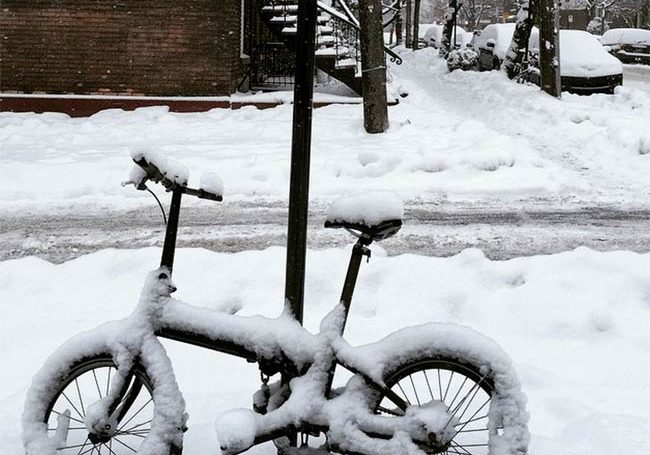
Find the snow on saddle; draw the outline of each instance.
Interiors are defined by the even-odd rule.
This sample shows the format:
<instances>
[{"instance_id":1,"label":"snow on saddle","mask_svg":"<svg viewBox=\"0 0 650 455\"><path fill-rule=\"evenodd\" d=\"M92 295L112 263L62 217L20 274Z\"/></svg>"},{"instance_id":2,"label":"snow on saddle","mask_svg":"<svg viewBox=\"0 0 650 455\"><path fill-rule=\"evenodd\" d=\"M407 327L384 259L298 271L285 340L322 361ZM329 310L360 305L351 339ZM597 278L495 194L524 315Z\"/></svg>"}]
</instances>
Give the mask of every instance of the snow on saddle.
<instances>
[{"instance_id":1,"label":"snow on saddle","mask_svg":"<svg viewBox=\"0 0 650 455\"><path fill-rule=\"evenodd\" d=\"M365 236L375 241L383 240L396 234L402 226L403 206L402 200L392 193L380 192L374 192L357 196L343 197L333 202L329 208L325 224L325 228L344 228L350 231L358 232L360 236Z\"/></svg>"}]
</instances>

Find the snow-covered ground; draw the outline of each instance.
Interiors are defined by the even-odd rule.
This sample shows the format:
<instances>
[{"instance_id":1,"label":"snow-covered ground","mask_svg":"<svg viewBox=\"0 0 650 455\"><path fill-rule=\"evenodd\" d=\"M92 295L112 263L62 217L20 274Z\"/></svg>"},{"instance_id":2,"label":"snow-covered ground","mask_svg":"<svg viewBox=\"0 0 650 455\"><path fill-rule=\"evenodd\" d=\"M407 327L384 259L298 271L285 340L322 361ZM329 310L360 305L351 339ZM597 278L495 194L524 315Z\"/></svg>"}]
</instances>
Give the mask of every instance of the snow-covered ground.
<instances>
[{"instance_id":1,"label":"snow-covered ground","mask_svg":"<svg viewBox=\"0 0 650 455\"><path fill-rule=\"evenodd\" d=\"M352 191L391 190L408 200L476 202L487 208L529 206L554 207L606 205L621 208L650 207L650 94L625 86L616 95L583 97L566 94L561 102L541 94L537 88L512 84L500 73L448 73L431 49L423 49L392 70L391 91L409 94L390 110L391 128L387 134L370 136L363 132L361 106L330 106L315 111L311 195L320 204ZM618 452L634 455L650 454L650 256L630 252L598 253L584 249L548 256L489 261L476 249L446 259L408 255L388 257L377 247L370 265L364 265L349 325L349 340L354 343L369 342L403 326L431 320L465 323L495 338L512 355L529 397L533 455L603 455ZM291 106L268 109L215 110L200 114L172 114L164 108L146 108L134 112L104 111L90 118L72 119L62 114L0 114L0 213L120 211L152 204L146 195L119 186L128 175L130 149L146 147L182 161L194 171L189 183L196 186L202 171L216 171L224 178L226 201L284 201L288 195ZM50 352L69 336L106 320L126 316L135 304L145 272L158 262L159 249L103 250L56 266L34 257L0 262L0 385L0 454L21 454L19 417L29 380ZM175 278L181 299L211 308L241 308L242 314L277 315L283 298L284 249L277 248L228 254L192 249L179 250ZM213 423L220 412L235 406L248 406L258 378L256 368L240 360L168 343L191 417L186 446L188 454L215 454ZM349 251L339 248L310 251L308 263L306 325L312 330L338 297ZM256 453L273 454L271 447L260 447Z\"/></svg>"},{"instance_id":2,"label":"snow-covered ground","mask_svg":"<svg viewBox=\"0 0 650 455\"><path fill-rule=\"evenodd\" d=\"M491 261L476 249L446 259L408 255L389 257L377 246L370 264L363 265L348 327L348 340L354 344L375 340L398 328L427 321L449 321L468 325L496 339L513 358L529 400L532 440L531 455L608 455L615 453L646 455L650 450L650 343L648 332L650 316L650 256L627 252L600 253L585 249L548 256ZM21 454L19 418L29 381L51 351L69 336L107 320L125 317L135 305L146 272L158 261L159 250L151 248L138 250L105 250L57 266L32 257L0 263L0 300L3 306L0 356L2 384L0 406L0 454ZM179 299L210 308L237 309L244 315L259 313L271 316L279 314L283 299L284 248L276 247L261 251L229 254L186 248L178 252L175 276ZM238 359L169 342L168 346L190 414L190 429L185 438L188 455L216 454L214 425L217 415L231 407L248 407L259 380L255 366ZM350 249L309 251L306 290L306 326L314 332L321 317L337 302ZM273 447L256 448L254 453L273 454Z\"/></svg>"},{"instance_id":3,"label":"snow-covered ground","mask_svg":"<svg viewBox=\"0 0 650 455\"><path fill-rule=\"evenodd\" d=\"M313 198L328 200L352 190L394 190L406 199L495 200L495 204L543 201L559 206L568 202L648 206L650 155L650 98L644 91L623 87L615 96L599 95L587 97L565 94L562 103L541 93L538 88L513 84L501 73L456 72L449 74L430 48L405 57L404 65L391 67L391 91L410 94L390 110L391 128L385 135L368 135L363 131L361 105L335 105L315 110L311 185ZM256 197L285 200L288 190L292 107L288 105L263 111L250 107L235 111L220 109L198 114L172 114L164 107L143 108L134 112L107 110L88 118L73 118L60 114L0 114L0 164L3 180L0 190L0 210L48 210L75 206L83 210L136 207L149 202L146 196L118 186L129 170L129 149L146 147L182 161L192 169L191 183L197 183L202 171L217 171L225 181L227 200Z\"/></svg>"}]
</instances>

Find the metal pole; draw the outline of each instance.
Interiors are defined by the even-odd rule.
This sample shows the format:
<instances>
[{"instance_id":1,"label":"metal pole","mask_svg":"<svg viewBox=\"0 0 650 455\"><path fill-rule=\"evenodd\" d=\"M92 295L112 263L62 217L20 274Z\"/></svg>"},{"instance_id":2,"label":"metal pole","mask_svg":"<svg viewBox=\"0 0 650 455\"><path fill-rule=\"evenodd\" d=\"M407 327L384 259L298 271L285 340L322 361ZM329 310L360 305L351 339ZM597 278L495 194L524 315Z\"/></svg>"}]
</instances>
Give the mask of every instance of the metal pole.
<instances>
[{"instance_id":1,"label":"metal pole","mask_svg":"<svg viewBox=\"0 0 650 455\"><path fill-rule=\"evenodd\" d=\"M293 117L292 148L289 205L287 251L285 289L285 311L289 311L302 324L303 318L304 283L305 274L310 160L313 99L313 81L315 70L315 37L317 18L317 0L300 0L298 4L297 23L295 79Z\"/></svg>"}]
</instances>

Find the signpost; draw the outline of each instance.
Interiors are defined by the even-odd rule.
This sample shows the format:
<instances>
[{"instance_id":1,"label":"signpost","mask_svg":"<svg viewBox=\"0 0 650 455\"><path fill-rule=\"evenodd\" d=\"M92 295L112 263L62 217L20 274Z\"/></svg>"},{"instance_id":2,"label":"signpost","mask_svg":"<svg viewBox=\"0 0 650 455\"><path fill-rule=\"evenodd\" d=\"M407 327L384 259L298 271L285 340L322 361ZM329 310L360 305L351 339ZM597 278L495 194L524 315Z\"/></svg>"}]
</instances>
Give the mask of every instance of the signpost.
<instances>
[{"instance_id":1,"label":"signpost","mask_svg":"<svg viewBox=\"0 0 650 455\"><path fill-rule=\"evenodd\" d=\"M291 162L288 228L285 292L285 311L289 311L302 325L303 317L304 286L305 272L308 206L313 99L313 81L315 70L315 36L317 21L317 0L302 0L298 1L295 78Z\"/></svg>"}]
</instances>

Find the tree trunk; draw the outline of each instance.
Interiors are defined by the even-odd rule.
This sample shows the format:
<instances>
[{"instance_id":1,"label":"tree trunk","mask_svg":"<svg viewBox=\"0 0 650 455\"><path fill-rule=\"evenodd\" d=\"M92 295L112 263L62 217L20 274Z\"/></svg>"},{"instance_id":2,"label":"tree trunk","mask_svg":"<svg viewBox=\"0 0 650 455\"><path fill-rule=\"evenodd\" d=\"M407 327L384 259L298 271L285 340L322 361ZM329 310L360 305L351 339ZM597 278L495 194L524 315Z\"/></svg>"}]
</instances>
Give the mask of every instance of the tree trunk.
<instances>
[{"instance_id":1,"label":"tree trunk","mask_svg":"<svg viewBox=\"0 0 650 455\"><path fill-rule=\"evenodd\" d=\"M369 133L384 133L388 128L387 98L386 91L386 71L385 56L383 46L383 31L382 4L381 0L359 0L360 33L362 68L362 81L364 116L364 128Z\"/></svg>"},{"instance_id":2,"label":"tree trunk","mask_svg":"<svg viewBox=\"0 0 650 455\"><path fill-rule=\"evenodd\" d=\"M541 87L543 91L555 97L560 98L561 94L560 63L559 28L559 7L558 0L540 0L539 4L540 14L540 57L539 61L541 76Z\"/></svg>"},{"instance_id":3,"label":"tree trunk","mask_svg":"<svg viewBox=\"0 0 650 455\"><path fill-rule=\"evenodd\" d=\"M456 21L457 12L459 7L457 1L458 0L450 0L447 10L445 14L445 22L443 30L439 52L439 55L444 58L447 58L451 49L451 43L452 35Z\"/></svg>"},{"instance_id":4,"label":"tree trunk","mask_svg":"<svg viewBox=\"0 0 650 455\"><path fill-rule=\"evenodd\" d=\"M517 16L517 21L511 44L505 56L504 65L508 76L511 80L518 75L522 68L524 60L527 58L528 45L533 24L535 20L533 13L536 9L533 0L525 0L522 4ZM536 0L540 2L545 0Z\"/></svg>"},{"instance_id":5,"label":"tree trunk","mask_svg":"<svg viewBox=\"0 0 650 455\"><path fill-rule=\"evenodd\" d=\"M420 0L414 0L413 23L413 41L412 48L415 50L419 48L419 28L420 6Z\"/></svg>"},{"instance_id":6,"label":"tree trunk","mask_svg":"<svg viewBox=\"0 0 650 455\"><path fill-rule=\"evenodd\" d=\"M405 25L406 29L406 34L405 41L406 39L405 47L410 48L412 44L412 36L411 32L412 28L412 0L406 0L406 21Z\"/></svg>"}]
</instances>

